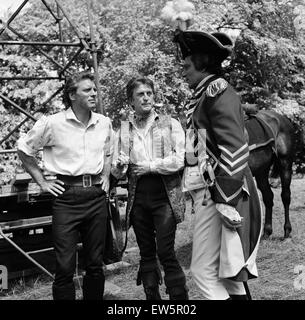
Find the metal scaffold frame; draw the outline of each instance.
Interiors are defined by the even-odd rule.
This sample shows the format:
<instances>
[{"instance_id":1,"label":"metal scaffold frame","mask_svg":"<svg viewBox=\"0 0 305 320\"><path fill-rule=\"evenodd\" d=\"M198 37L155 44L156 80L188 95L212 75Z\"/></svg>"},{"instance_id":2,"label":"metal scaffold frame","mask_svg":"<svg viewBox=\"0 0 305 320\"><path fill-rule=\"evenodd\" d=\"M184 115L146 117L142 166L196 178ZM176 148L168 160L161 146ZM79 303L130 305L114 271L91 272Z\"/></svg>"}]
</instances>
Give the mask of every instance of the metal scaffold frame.
<instances>
[{"instance_id":1,"label":"metal scaffold frame","mask_svg":"<svg viewBox=\"0 0 305 320\"><path fill-rule=\"evenodd\" d=\"M8 19L3 28L0 28L0 45L14 46L17 45L31 46L37 50L42 55L55 65L58 69L58 77L50 77L28 76L30 77L14 76L10 77L4 76L0 76L0 84L2 81L17 80L56 80L63 81L70 73L68 69L84 49L92 55L95 80L97 91L97 96L98 100L97 107L97 112L104 114L103 107L101 103L101 97L99 79L97 57L97 48L95 36L93 28L90 6L91 6L91 1L86 1L89 27L90 27L90 40L86 39L73 23L59 0L53 0L56 5L56 13L51 7L46 0L40 0L58 24L58 29L59 41L52 42L42 41L32 41L14 28L11 25L23 8L30 0L24 0L12 15ZM1 149L1 145L24 124L29 120L37 121L36 117L18 105L8 97L1 93L0 94L0 98L2 99L15 109L27 116L4 137L0 140L0 154L16 152L16 149L5 150ZM66 19L80 42L65 42L63 38L62 21L64 18ZM63 64L56 60L39 47L41 46L61 47L61 53ZM1 39L2 34L7 30L9 30L22 40L19 41L11 41ZM49 103L63 90L63 85L40 105L40 111ZM66 46L77 49L72 58L66 62L65 51Z\"/></svg>"}]
</instances>

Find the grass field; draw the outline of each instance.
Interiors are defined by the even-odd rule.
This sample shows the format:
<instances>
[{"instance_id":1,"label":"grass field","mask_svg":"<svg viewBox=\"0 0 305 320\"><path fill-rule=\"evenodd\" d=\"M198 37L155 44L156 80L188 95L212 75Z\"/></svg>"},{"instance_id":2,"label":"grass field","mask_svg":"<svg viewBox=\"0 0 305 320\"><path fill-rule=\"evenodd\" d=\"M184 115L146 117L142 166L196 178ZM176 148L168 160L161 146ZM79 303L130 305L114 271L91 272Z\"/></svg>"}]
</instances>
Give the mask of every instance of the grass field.
<instances>
[{"instance_id":1,"label":"grass field","mask_svg":"<svg viewBox=\"0 0 305 320\"><path fill-rule=\"evenodd\" d=\"M291 238L283 240L283 230L284 220L283 209L280 197L281 188L273 189L275 196L275 202L273 220L273 235L267 240L261 240L257 262L259 274L259 278L248 282L253 299L258 300L305 300L305 180L296 178L292 182L292 200L290 214L292 226ZM132 229L129 234L129 241L127 250L123 257L123 261L128 262L130 266L106 272L107 282L105 300L141 300L145 298L142 287L136 285L139 255ZM46 300L52 299L51 292L51 283L47 276L41 275L25 279L21 278L10 283L10 290L0 292L0 300ZM190 299L202 301L203 297L193 282L189 269L190 265L193 221L193 215L188 213L185 221L178 226L176 241L177 256L186 273ZM162 284L161 293L163 299L169 299ZM77 299L82 299L82 293L78 286L77 291ZM298 268L304 272L299 274L293 272Z\"/></svg>"}]
</instances>

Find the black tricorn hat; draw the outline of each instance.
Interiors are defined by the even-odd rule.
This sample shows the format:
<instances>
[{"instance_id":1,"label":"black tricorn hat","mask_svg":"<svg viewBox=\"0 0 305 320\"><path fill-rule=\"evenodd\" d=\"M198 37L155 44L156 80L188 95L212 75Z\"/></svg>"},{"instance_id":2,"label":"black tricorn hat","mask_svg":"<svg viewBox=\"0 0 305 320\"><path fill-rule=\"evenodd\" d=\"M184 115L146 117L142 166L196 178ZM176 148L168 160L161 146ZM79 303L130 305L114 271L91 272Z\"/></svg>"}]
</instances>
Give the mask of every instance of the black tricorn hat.
<instances>
[{"instance_id":1,"label":"black tricorn hat","mask_svg":"<svg viewBox=\"0 0 305 320\"><path fill-rule=\"evenodd\" d=\"M233 47L233 43L229 36L223 33L217 32L209 34L209 33L198 31L180 31L179 29L176 33L173 41L179 44L183 59L190 55L197 53L203 53L212 54L221 62L229 56L232 52Z\"/></svg>"}]
</instances>

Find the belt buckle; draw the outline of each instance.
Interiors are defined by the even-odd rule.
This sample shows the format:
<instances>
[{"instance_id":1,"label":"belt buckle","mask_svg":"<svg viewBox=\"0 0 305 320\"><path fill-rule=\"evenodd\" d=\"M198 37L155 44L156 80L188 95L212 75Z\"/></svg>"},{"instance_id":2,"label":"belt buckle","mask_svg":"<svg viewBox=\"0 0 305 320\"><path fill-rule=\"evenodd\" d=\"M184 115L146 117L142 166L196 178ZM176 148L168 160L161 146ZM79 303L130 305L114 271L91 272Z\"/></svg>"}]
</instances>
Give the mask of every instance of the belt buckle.
<instances>
[{"instance_id":1,"label":"belt buckle","mask_svg":"<svg viewBox=\"0 0 305 320\"><path fill-rule=\"evenodd\" d=\"M87 174L85 174L85 176L84 174L82 178L83 186L84 187L91 187L92 185L92 180L91 175Z\"/></svg>"}]
</instances>

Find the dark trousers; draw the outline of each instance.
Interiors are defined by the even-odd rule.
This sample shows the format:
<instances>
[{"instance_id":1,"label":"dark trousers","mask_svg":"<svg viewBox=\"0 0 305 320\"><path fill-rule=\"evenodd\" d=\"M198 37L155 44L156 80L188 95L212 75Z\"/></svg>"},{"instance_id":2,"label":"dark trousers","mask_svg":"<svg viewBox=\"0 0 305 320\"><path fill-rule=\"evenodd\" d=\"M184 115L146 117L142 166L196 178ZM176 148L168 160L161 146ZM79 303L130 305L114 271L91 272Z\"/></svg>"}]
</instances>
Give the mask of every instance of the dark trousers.
<instances>
[{"instance_id":1,"label":"dark trousers","mask_svg":"<svg viewBox=\"0 0 305 320\"><path fill-rule=\"evenodd\" d=\"M83 245L84 265L86 273L84 280L91 283L98 283L102 290L104 290L103 257L103 253L105 242L107 212L105 192L98 186L86 187L71 187L65 186L66 191L55 199L53 205L53 226L52 224L54 246L56 258L56 271L55 280L53 286L53 294L55 299L74 299L75 293L73 278L76 265L76 258L77 244L80 239ZM89 280L96 279L95 282ZM96 289L92 288L93 292Z\"/></svg>"},{"instance_id":2,"label":"dark trousers","mask_svg":"<svg viewBox=\"0 0 305 320\"><path fill-rule=\"evenodd\" d=\"M158 270L157 255L163 267L165 275L164 280L167 287L179 286L185 284L185 275L176 257L174 248L175 242L176 224L166 191L160 176L158 175L148 175L140 178L137 185L136 193L133 208L131 214L131 223L134 229L141 256L140 267L140 274L152 272Z\"/></svg>"}]
</instances>

